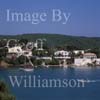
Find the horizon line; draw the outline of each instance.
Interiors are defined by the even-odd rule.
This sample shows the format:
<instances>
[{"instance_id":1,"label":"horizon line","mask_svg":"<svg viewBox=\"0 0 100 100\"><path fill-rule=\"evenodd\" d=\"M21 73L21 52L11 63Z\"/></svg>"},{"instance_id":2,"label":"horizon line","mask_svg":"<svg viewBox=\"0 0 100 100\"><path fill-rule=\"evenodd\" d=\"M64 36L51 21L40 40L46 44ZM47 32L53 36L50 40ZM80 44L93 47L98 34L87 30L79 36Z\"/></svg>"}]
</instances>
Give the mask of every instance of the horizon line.
<instances>
[{"instance_id":1,"label":"horizon line","mask_svg":"<svg viewBox=\"0 0 100 100\"><path fill-rule=\"evenodd\" d=\"M0 34L0 36L15 36L20 35L18 36L23 35L35 35L39 34L43 35L41 34L45 35L43 34L50 35L60 35L67 36L78 37L91 38L100 38L100 36L91 36L83 35L85 36L81 35L74 35L63 33L64 34L60 33L46 33L48 32L35 33L30 32L28 33L18 33L10 34L12 33L8 34Z\"/></svg>"}]
</instances>

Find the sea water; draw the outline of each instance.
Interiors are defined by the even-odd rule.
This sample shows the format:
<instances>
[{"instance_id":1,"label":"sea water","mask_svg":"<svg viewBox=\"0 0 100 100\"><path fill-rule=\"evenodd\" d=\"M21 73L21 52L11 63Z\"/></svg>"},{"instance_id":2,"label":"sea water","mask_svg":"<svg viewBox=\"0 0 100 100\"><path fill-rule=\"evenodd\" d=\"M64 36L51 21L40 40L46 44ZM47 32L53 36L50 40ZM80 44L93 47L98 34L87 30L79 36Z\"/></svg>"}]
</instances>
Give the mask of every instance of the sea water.
<instances>
[{"instance_id":1,"label":"sea water","mask_svg":"<svg viewBox=\"0 0 100 100\"><path fill-rule=\"evenodd\" d=\"M54 69L48 68L40 68L38 69L34 69L33 71L29 72L28 72L21 70L17 69L13 69L3 70L5 69L0 70L0 79L1 79L5 80L8 85L10 90L13 95L15 95L16 99L17 100L100 100L100 69L98 68L64 68L58 68ZM35 76L37 80L36 81L37 83L39 79L40 81L45 79L49 80L50 79L57 79L61 80L61 81L65 79L70 81L72 82L68 83L69 85L70 86L63 87L59 87L58 83L56 87L41 87L43 86L37 87L24 87L22 86L18 87L17 85L13 86L12 87L11 79L10 81L9 76L16 76L20 78L20 76ZM78 83L75 83L76 80L80 80L85 83L83 87L82 86L78 87L77 84ZM20 80L18 79L18 81L22 81ZM75 80L75 81L71 81L74 80ZM14 81L13 79L12 81ZM71 87L70 85L71 83ZM27 82L26 83L27 85Z\"/></svg>"}]
</instances>

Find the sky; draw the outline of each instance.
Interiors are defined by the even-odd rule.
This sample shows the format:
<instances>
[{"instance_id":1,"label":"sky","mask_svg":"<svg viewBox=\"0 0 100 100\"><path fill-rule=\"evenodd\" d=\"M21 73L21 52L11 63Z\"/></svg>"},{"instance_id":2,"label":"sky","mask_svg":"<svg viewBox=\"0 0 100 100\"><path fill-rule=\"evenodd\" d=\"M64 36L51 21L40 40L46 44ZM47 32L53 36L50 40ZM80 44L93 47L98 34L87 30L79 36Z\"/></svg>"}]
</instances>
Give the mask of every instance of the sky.
<instances>
[{"instance_id":1,"label":"sky","mask_svg":"<svg viewBox=\"0 0 100 100\"><path fill-rule=\"evenodd\" d=\"M100 37L100 0L0 0L0 35L11 35L29 33L49 33L54 34L54 33L58 34L62 34L76 36L83 36L96 37ZM24 14L26 12L30 13L30 14L38 12L39 14L45 12L47 15L47 19L45 22L41 22L38 24L33 24L30 22L25 22L17 21L19 22L13 21L7 21L7 10L8 8L11 12L20 12ZM57 9L61 10L61 15L62 19L58 22L51 22L52 18L52 10L55 10L54 9L59 10ZM62 24L62 21L64 21L64 17L63 13L66 13L67 16L69 12L70 14L70 16L66 24ZM57 15L56 18L58 18Z\"/></svg>"}]
</instances>

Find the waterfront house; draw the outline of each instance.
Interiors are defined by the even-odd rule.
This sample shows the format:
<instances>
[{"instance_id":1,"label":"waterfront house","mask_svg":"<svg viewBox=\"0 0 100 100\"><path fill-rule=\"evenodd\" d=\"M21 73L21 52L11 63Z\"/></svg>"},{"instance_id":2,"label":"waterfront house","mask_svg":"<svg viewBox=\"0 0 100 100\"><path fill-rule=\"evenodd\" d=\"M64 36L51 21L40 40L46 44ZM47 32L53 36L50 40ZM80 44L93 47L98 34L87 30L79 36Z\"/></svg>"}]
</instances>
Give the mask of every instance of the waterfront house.
<instances>
[{"instance_id":1,"label":"waterfront house","mask_svg":"<svg viewBox=\"0 0 100 100\"><path fill-rule=\"evenodd\" d=\"M94 64L97 65L98 64L99 66L100 62L100 61L99 57L98 59L95 53L84 53L83 56L83 58L75 58L74 61L74 65L79 66L88 66L89 64L94 65Z\"/></svg>"},{"instance_id":2,"label":"waterfront house","mask_svg":"<svg viewBox=\"0 0 100 100\"><path fill-rule=\"evenodd\" d=\"M97 57L98 56L94 53L84 53L83 56L83 58L90 59L96 59Z\"/></svg>"},{"instance_id":3,"label":"waterfront house","mask_svg":"<svg viewBox=\"0 0 100 100\"><path fill-rule=\"evenodd\" d=\"M92 64L92 60L90 59L77 58L75 58L74 61L74 65L77 66L81 67L82 66L87 66L88 64Z\"/></svg>"},{"instance_id":4,"label":"waterfront house","mask_svg":"<svg viewBox=\"0 0 100 100\"><path fill-rule=\"evenodd\" d=\"M62 50L54 52L54 56L67 57L69 56L69 52L64 50Z\"/></svg>"},{"instance_id":5,"label":"waterfront house","mask_svg":"<svg viewBox=\"0 0 100 100\"><path fill-rule=\"evenodd\" d=\"M59 51L54 52L54 58L58 60L59 61L59 65L64 66L66 66L70 61L71 57L70 56L70 52L69 51L61 50Z\"/></svg>"},{"instance_id":6,"label":"waterfront house","mask_svg":"<svg viewBox=\"0 0 100 100\"><path fill-rule=\"evenodd\" d=\"M20 46L16 46L14 47L8 48L8 54L7 55L11 56L9 55L13 56L11 55L16 55L18 57L22 55L27 56L32 56L32 51L30 50L23 50Z\"/></svg>"},{"instance_id":7,"label":"waterfront house","mask_svg":"<svg viewBox=\"0 0 100 100\"><path fill-rule=\"evenodd\" d=\"M54 52L54 58L57 59L70 59L71 57L70 56L70 52L63 50L58 51Z\"/></svg>"},{"instance_id":8,"label":"waterfront house","mask_svg":"<svg viewBox=\"0 0 100 100\"><path fill-rule=\"evenodd\" d=\"M14 55L14 53L17 57L21 55L22 55L23 52L20 46L14 46L16 47L12 47L10 48L9 46L8 51L8 55L11 56L9 55Z\"/></svg>"}]
</instances>

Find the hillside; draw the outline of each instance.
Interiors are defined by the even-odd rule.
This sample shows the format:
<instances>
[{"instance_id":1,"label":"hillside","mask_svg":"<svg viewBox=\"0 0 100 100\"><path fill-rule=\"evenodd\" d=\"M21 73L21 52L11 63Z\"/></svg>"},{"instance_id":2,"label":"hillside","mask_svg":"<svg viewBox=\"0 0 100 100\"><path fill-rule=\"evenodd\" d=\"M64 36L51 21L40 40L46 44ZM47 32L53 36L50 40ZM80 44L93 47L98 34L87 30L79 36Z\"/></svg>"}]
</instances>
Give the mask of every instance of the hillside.
<instances>
[{"instance_id":1,"label":"hillside","mask_svg":"<svg viewBox=\"0 0 100 100\"><path fill-rule=\"evenodd\" d=\"M0 35L0 39L5 39L3 38L9 39L13 39L11 38L18 39L23 39L21 38L28 39L30 41L37 41L35 40L40 38L43 39L45 38L47 41L46 41L49 46L67 46L65 45L70 46L74 46L81 49L96 48L100 48L100 37L86 37L72 36L65 35L55 34L24 34L20 35L12 35L14 36L8 35L6 36Z\"/></svg>"}]
</instances>

